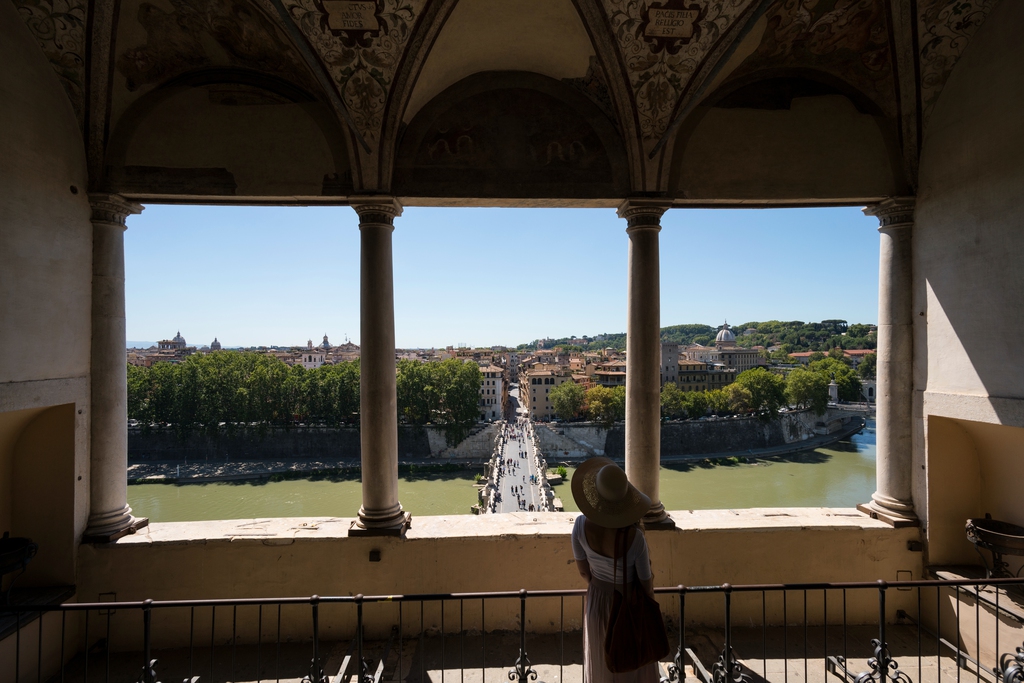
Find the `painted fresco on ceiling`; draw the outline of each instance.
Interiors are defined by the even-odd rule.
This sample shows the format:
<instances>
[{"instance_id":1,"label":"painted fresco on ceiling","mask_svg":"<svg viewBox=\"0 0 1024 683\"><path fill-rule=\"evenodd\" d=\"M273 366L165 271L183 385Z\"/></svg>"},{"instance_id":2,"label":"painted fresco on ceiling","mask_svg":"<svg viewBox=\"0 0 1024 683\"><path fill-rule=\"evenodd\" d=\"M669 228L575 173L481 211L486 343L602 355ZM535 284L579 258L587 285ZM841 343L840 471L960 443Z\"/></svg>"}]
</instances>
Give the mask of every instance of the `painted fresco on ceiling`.
<instances>
[{"instance_id":1,"label":"painted fresco on ceiling","mask_svg":"<svg viewBox=\"0 0 1024 683\"><path fill-rule=\"evenodd\" d=\"M50 62L69 97L80 125L84 122L85 44L86 7L84 2L73 0L14 0L15 5L30 31L39 43L44 54Z\"/></svg>"},{"instance_id":2,"label":"painted fresco on ceiling","mask_svg":"<svg viewBox=\"0 0 1024 683\"><path fill-rule=\"evenodd\" d=\"M416 21L427 0L285 0L290 15L310 43L338 88L338 92L364 139L371 144L379 140L385 107L395 73Z\"/></svg>"},{"instance_id":3,"label":"painted fresco on ceiling","mask_svg":"<svg viewBox=\"0 0 1024 683\"><path fill-rule=\"evenodd\" d=\"M667 130L672 113L694 75L722 37L754 0L671 0L649 3L645 0L603 0L606 12L620 50L633 91L642 137L652 144Z\"/></svg>"},{"instance_id":4,"label":"painted fresco on ceiling","mask_svg":"<svg viewBox=\"0 0 1024 683\"><path fill-rule=\"evenodd\" d=\"M920 0L918 21L920 59L921 97L924 120L930 115L953 68L974 34L985 20L997 0Z\"/></svg>"},{"instance_id":5,"label":"painted fresco on ceiling","mask_svg":"<svg viewBox=\"0 0 1024 683\"><path fill-rule=\"evenodd\" d=\"M307 71L298 55L272 22L251 4L243 0L170 0L171 12L148 2L139 3L136 18L145 30L147 37L145 44L122 49L115 64L128 90L133 92L146 85L153 85L190 71L213 66L241 67L280 77L313 91Z\"/></svg>"},{"instance_id":6,"label":"painted fresco on ceiling","mask_svg":"<svg viewBox=\"0 0 1024 683\"><path fill-rule=\"evenodd\" d=\"M778 0L766 10L767 26L756 49L730 76L735 77L766 69L813 69L842 80L854 87L873 101L889 116L897 115L889 42L889 24L884 0Z\"/></svg>"}]
</instances>

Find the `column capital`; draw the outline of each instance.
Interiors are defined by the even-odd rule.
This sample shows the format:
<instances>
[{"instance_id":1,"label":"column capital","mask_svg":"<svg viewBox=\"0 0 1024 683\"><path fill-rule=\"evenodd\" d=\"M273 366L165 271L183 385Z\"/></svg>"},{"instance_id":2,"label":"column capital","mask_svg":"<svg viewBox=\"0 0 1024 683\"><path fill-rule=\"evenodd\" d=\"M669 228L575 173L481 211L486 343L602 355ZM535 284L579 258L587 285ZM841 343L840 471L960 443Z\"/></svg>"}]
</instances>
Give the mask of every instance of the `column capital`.
<instances>
[{"instance_id":1,"label":"column capital","mask_svg":"<svg viewBox=\"0 0 1024 683\"><path fill-rule=\"evenodd\" d=\"M393 226L394 219L402 214L403 208L399 201L395 197L383 195L371 195L367 196L350 197L350 206L358 214L361 224L382 224Z\"/></svg>"},{"instance_id":2,"label":"column capital","mask_svg":"<svg viewBox=\"0 0 1024 683\"><path fill-rule=\"evenodd\" d=\"M865 215L878 217L880 231L913 227L916 202L916 197L890 197L877 204L866 207L863 211Z\"/></svg>"},{"instance_id":3,"label":"column capital","mask_svg":"<svg viewBox=\"0 0 1024 683\"><path fill-rule=\"evenodd\" d=\"M115 224L125 227L127 216L140 213L145 209L142 205L131 201L118 194L92 193L88 195L92 211L91 221Z\"/></svg>"},{"instance_id":4,"label":"column capital","mask_svg":"<svg viewBox=\"0 0 1024 683\"><path fill-rule=\"evenodd\" d=\"M645 198L627 198L618 208L617 215L627 221L627 231L637 228L651 228L660 230L660 219L671 206L671 202L665 199Z\"/></svg>"}]
</instances>

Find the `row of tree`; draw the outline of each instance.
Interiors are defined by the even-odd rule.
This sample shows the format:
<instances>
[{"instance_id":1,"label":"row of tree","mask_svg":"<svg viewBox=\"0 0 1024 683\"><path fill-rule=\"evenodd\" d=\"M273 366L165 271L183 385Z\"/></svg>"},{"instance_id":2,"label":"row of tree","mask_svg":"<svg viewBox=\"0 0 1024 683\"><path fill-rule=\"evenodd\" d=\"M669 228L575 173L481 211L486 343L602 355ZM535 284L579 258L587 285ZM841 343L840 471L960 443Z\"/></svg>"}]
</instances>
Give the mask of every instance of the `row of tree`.
<instances>
[{"instance_id":1,"label":"row of tree","mask_svg":"<svg viewBox=\"0 0 1024 683\"><path fill-rule=\"evenodd\" d=\"M151 368L128 366L128 417L144 424L170 424L183 433L201 429L215 434L221 427L232 429L239 424L284 425L300 422L334 426L359 423L360 367L358 361L343 362L307 370L300 365L289 366L274 356L252 352L219 351L207 354L193 354L178 364L156 363ZM408 424L432 424L444 426L451 442L460 441L476 421L482 375L476 364L452 359L435 362L400 361L397 370L398 415Z\"/></svg>"},{"instance_id":2,"label":"row of tree","mask_svg":"<svg viewBox=\"0 0 1024 683\"><path fill-rule=\"evenodd\" d=\"M857 373L850 365L836 358L825 357L809 364L808 368L797 368L784 377L764 368L755 368L739 374L733 383L721 389L699 392L684 392L672 383L667 383L661 393L662 416L671 419L695 419L711 414L715 415L752 414L763 420L775 419L783 407L809 408L819 415L824 413L830 399L828 387L833 378L836 382L840 400L856 401L860 399L861 383ZM565 382L550 391L552 406L559 417L567 420L585 417L608 425L625 417L625 387L611 389L599 386L587 390L573 382Z\"/></svg>"},{"instance_id":3,"label":"row of tree","mask_svg":"<svg viewBox=\"0 0 1024 683\"><path fill-rule=\"evenodd\" d=\"M602 386L595 386L587 390L581 385L571 381L566 381L551 390L549 396L556 414L561 418L566 420L583 417L608 425L625 418L625 386L610 388Z\"/></svg>"}]
</instances>

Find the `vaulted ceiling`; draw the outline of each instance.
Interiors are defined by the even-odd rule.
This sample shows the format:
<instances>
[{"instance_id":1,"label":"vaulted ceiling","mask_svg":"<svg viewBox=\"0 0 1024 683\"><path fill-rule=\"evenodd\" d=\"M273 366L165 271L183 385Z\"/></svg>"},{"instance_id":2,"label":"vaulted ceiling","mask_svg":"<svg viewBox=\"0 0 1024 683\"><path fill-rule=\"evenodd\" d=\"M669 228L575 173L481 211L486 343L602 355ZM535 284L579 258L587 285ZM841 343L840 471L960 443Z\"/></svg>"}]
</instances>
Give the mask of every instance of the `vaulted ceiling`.
<instances>
[{"instance_id":1,"label":"vaulted ceiling","mask_svg":"<svg viewBox=\"0 0 1024 683\"><path fill-rule=\"evenodd\" d=\"M798 204L860 201L914 191L921 143L944 84L996 0L424 0L13 0L63 85L83 131L93 187L151 200L340 202L355 193L394 193L413 203L562 202L569 205L608 204L628 194L661 195L683 204Z\"/></svg>"}]
</instances>

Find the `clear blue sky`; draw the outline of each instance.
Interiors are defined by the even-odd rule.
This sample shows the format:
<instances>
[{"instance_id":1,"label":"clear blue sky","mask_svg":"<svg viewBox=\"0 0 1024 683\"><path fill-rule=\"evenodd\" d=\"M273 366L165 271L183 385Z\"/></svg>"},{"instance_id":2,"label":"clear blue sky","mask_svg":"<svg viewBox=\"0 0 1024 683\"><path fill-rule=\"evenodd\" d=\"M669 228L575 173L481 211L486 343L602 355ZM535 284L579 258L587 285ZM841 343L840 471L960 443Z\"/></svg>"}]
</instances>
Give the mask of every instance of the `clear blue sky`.
<instances>
[{"instance_id":1,"label":"clear blue sky","mask_svg":"<svg viewBox=\"0 0 1024 683\"><path fill-rule=\"evenodd\" d=\"M217 207L148 205L141 215L129 217L125 241L128 340L151 341L172 337L178 329L190 344L202 346L217 337L226 346L303 344L327 333L333 343L359 339L358 285L359 239L356 214L348 207ZM402 347L517 344L540 338L625 331L627 239L624 222L610 209L478 209L406 208L393 233L397 346ZM772 319L813 321L835 318L864 323L877 322L878 238L876 219L863 216L858 208L753 210L672 210L665 215L661 237L662 326L684 323L720 324Z\"/></svg>"}]
</instances>

